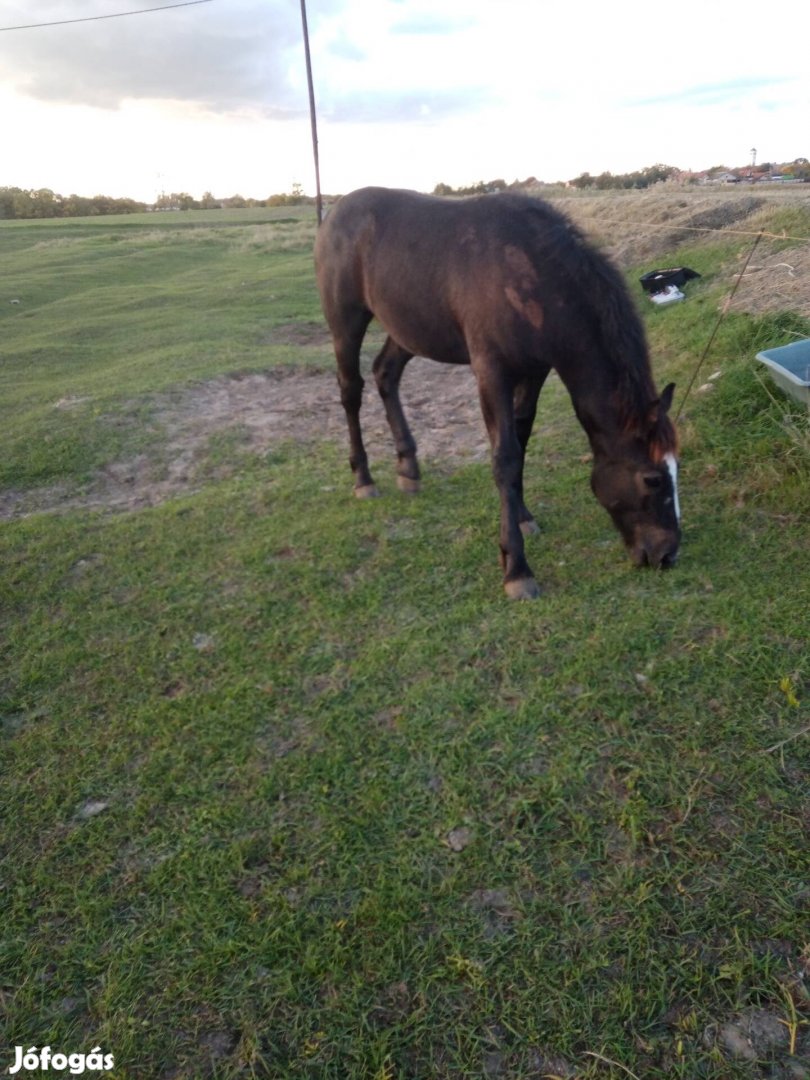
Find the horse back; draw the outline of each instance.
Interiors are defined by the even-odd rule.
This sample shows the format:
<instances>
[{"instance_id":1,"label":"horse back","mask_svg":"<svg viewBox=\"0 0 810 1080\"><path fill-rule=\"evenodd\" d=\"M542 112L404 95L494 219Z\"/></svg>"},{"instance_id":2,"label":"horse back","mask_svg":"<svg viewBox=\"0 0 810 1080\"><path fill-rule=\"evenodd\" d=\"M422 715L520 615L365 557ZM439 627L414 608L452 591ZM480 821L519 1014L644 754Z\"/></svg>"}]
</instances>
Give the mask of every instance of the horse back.
<instances>
[{"instance_id":1,"label":"horse back","mask_svg":"<svg viewBox=\"0 0 810 1080\"><path fill-rule=\"evenodd\" d=\"M468 363L472 353L482 349L496 352L514 368L529 366L541 355L581 352L595 346L605 312L596 293L621 303L624 288L613 268L589 247L567 218L540 200L506 193L456 200L380 188L364 188L347 195L329 211L316 241L317 278L327 320L334 331L358 307L376 316L390 335L410 352L449 362Z\"/></svg>"}]
</instances>

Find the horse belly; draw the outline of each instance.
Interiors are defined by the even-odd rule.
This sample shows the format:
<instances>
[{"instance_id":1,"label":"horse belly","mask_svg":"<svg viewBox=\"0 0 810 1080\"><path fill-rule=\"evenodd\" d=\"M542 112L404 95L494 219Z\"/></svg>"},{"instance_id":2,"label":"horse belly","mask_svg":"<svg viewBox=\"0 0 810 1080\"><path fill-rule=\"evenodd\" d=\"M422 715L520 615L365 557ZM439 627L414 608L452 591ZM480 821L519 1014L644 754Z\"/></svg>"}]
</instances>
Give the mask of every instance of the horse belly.
<instances>
[{"instance_id":1,"label":"horse belly","mask_svg":"<svg viewBox=\"0 0 810 1080\"><path fill-rule=\"evenodd\" d=\"M457 364L470 364L470 355L462 328L458 323L449 306L438 297L410 296L397 290L395 297L374 290L370 305L371 310L389 335L400 345L413 354L444 363Z\"/></svg>"}]
</instances>

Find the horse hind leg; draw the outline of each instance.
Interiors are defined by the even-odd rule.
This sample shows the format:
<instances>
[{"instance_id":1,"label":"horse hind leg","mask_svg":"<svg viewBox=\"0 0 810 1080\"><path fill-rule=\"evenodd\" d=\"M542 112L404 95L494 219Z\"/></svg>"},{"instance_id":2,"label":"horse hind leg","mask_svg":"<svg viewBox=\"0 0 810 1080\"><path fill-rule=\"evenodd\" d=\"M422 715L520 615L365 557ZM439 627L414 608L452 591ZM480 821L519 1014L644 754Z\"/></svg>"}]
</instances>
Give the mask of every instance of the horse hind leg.
<instances>
[{"instance_id":1,"label":"horse hind leg","mask_svg":"<svg viewBox=\"0 0 810 1080\"><path fill-rule=\"evenodd\" d=\"M420 472L417 457L417 447L404 414L399 394L400 380L405 367L413 355L388 336L373 365L373 372L394 440L397 454L397 484L401 491L408 493L417 493L420 487Z\"/></svg>"},{"instance_id":2,"label":"horse hind leg","mask_svg":"<svg viewBox=\"0 0 810 1080\"><path fill-rule=\"evenodd\" d=\"M360 370L360 350L365 332L371 319L371 313L363 309L342 320L339 327L332 326L334 347L337 361L337 373L342 405L345 412L349 434L350 448L350 464L355 480L354 493L359 498L375 497L379 494L370 472L367 455L363 441L360 420L360 413L364 383Z\"/></svg>"}]
</instances>

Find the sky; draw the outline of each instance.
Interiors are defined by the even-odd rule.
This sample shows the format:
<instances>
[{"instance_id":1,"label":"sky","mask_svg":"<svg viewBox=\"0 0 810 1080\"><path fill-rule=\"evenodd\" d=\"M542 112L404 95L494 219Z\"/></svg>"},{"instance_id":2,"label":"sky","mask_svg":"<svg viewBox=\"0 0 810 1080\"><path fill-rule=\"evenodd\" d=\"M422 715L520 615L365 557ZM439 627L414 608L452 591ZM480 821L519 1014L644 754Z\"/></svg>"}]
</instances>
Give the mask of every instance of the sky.
<instances>
[{"instance_id":1,"label":"sky","mask_svg":"<svg viewBox=\"0 0 810 1080\"><path fill-rule=\"evenodd\" d=\"M810 67L802 41L810 22L806 0L782 0L772 17L769 6L717 0L671 5L623 0L307 0L323 191L335 195L369 183L431 191L439 181L455 187L497 178L563 181L587 172L627 172L660 162L686 169L742 165L752 160L782 162L810 154ZM315 189L300 0L209 0L172 9L101 19L178 0L0 0L0 185L153 201L163 191L262 198L300 186L310 195ZM92 21L19 29L4 28L91 17Z\"/></svg>"}]
</instances>

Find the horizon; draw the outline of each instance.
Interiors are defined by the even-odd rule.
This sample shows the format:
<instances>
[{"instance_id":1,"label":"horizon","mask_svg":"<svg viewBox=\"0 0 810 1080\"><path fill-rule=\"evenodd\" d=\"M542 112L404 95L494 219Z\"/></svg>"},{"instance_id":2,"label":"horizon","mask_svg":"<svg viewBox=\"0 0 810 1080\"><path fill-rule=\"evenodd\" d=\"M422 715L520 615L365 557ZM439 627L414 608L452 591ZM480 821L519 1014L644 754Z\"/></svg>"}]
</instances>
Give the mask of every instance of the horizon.
<instances>
[{"instance_id":1,"label":"horizon","mask_svg":"<svg viewBox=\"0 0 810 1080\"><path fill-rule=\"evenodd\" d=\"M49 191L57 198L67 200L74 198L91 201L95 199L109 199L119 202L130 201L154 207L161 199L176 196L187 196L197 203L209 196L215 201L220 202L241 198L248 202L266 202L271 199L301 199L309 202L316 198L315 194L304 190L278 191L271 192L266 195L246 194L242 191L235 191L227 195L206 190L197 195L187 191L163 191L154 200L143 200L131 195L113 195L108 192L97 191L92 194L77 192L61 192L45 184L21 189L18 185L0 184L0 190L21 190L31 192ZM647 165L622 173L613 173L606 169L603 173L595 173L585 170L576 177L548 181L532 175L507 181L502 177L479 178L468 185L459 185L459 187L485 186L504 181L508 187L521 186L533 183L546 187L573 186L578 179L587 175L594 181L607 174L618 179L627 176L642 173L656 165ZM730 165L720 164L694 170L686 170L676 166L662 166L675 170L681 178L701 178L713 172L741 173L750 170L754 173L779 169L808 162L808 158L800 155L783 161L769 161L753 164ZM348 191L332 192L323 191L322 195L325 199L342 197ZM428 194L432 193L445 182L439 180L429 189L416 189ZM454 187L453 194L459 193Z\"/></svg>"}]
</instances>

